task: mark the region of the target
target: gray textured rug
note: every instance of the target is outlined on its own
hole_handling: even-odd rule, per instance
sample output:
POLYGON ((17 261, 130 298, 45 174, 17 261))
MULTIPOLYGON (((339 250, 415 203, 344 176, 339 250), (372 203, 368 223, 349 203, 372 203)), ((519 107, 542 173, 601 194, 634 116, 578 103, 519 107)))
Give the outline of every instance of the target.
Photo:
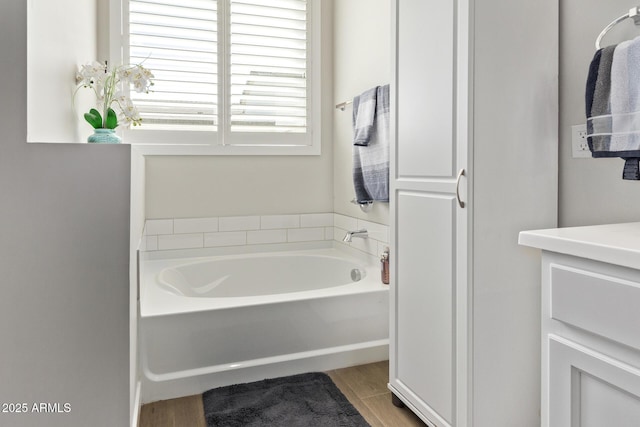
POLYGON ((203 393, 204 412, 208 427, 249 427, 253 426, 296 427, 330 427, 334 426, 347 427, 368 427, 369 425, 325 373, 307 373, 303 374, 223 387, 210 390, 203 393))

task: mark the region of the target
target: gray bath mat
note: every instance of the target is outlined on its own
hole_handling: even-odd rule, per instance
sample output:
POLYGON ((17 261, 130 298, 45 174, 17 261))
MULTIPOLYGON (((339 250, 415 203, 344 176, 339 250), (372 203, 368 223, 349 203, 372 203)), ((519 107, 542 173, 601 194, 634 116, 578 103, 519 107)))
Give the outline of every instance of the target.
POLYGON ((203 393, 204 412, 208 427, 249 427, 253 426, 314 427, 330 427, 334 426, 347 427, 368 427, 369 425, 325 373, 307 373, 303 374, 223 387, 210 390, 203 393))

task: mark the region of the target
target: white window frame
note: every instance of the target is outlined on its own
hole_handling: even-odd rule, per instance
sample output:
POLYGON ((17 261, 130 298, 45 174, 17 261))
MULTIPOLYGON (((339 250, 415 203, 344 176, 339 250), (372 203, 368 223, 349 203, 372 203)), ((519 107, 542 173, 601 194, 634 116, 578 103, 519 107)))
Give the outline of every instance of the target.
MULTIPOLYGON (((144 123, 141 128, 120 130, 124 142, 135 146, 143 155, 321 155, 321 0, 308 0, 310 19, 308 23, 308 52, 311 56, 307 79, 308 83, 307 102, 310 107, 307 119, 306 145, 285 143, 290 139, 300 139, 301 134, 275 133, 263 133, 247 134, 247 143, 226 144, 223 138, 222 132, 208 131, 168 130, 144 130, 144 123), (252 143, 252 139, 261 142, 252 143)), ((110 0, 110 28, 109 40, 111 64, 121 64, 128 55, 128 0, 110 0)), ((226 34, 221 38, 223 42, 223 55, 227 55, 228 49, 226 43, 228 26, 227 8, 222 12, 225 17, 219 25, 219 32, 226 34)), ((221 124, 227 121, 227 100, 220 96, 220 107, 224 112, 221 124)), ((224 70, 223 84, 229 81, 229 70, 224 70)), ((221 88, 220 92, 226 95, 228 88, 221 88)))

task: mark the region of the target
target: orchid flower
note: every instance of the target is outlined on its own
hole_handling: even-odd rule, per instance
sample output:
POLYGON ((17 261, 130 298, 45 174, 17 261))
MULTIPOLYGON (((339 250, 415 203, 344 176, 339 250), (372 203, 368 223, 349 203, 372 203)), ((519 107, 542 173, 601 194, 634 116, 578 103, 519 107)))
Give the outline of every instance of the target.
POLYGON ((141 65, 124 65, 109 69, 107 62, 101 63, 95 61, 92 63, 83 65, 76 73, 76 82, 78 86, 75 93, 82 88, 89 88, 93 90, 96 96, 98 109, 93 109, 84 114, 85 120, 95 128, 115 129, 121 120, 127 127, 140 125, 142 120, 138 111, 128 95, 128 90, 132 88, 139 93, 148 93, 153 83, 154 75, 141 65), (120 110, 118 115, 113 108, 120 110))

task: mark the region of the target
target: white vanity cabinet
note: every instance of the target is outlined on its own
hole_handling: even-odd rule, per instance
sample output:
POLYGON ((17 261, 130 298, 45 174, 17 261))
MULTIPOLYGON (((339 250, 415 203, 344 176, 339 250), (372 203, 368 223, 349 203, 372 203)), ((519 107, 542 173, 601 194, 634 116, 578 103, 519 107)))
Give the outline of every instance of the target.
POLYGON ((520 244, 542 249, 542 394, 542 427, 594 427, 598 426, 635 427, 640 426, 640 223, 634 223, 523 232, 520 236, 520 244))
POLYGON ((393 0, 392 7, 393 56, 390 188, 391 268, 390 387, 396 401, 407 405, 430 426, 446 427, 539 427, 539 302, 540 282, 538 261, 517 245, 517 233, 524 229, 556 226, 557 198, 557 102, 558 0, 518 1, 490 0, 393 0))

